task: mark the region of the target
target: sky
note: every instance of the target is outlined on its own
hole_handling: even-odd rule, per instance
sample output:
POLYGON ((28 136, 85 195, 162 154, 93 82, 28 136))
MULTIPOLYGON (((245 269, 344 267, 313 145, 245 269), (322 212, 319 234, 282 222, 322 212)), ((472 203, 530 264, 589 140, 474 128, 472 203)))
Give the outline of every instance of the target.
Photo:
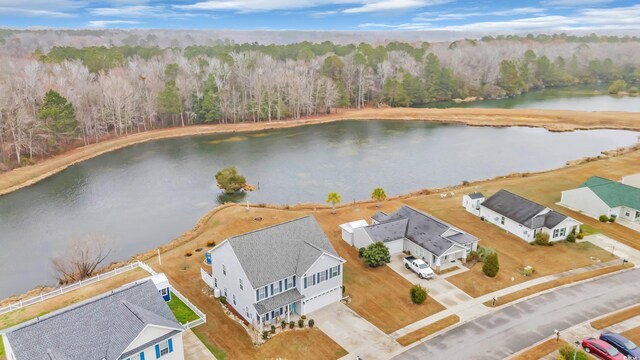
POLYGON ((280 30, 436 30, 493 33, 556 32, 573 30, 592 31, 605 30, 612 31, 640 29, 640 1, 610 0, 531 0, 511 1, 425 0, 178 0, 174 1, 154 0, 0 0, 0 27, 31 28, 36 27, 84 28, 220 29, 255 30, 267 29, 280 30))

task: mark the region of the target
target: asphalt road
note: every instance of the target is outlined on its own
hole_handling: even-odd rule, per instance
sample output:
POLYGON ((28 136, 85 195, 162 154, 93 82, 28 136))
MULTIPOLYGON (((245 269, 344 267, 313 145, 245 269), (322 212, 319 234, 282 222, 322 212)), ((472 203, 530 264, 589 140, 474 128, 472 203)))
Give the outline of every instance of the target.
POLYGON ((432 360, 503 359, 525 348, 554 335, 554 329, 563 330, 588 320, 628 306, 640 303, 640 268, 550 292, 496 311, 460 326, 420 344, 397 356, 393 359, 428 359, 432 360))

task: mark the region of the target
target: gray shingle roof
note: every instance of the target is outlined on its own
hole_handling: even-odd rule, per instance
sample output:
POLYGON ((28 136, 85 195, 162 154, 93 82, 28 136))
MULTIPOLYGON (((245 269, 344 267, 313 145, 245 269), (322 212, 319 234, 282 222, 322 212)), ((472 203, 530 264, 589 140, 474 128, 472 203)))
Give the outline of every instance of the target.
POLYGON ((301 277, 317 259, 325 252, 334 256, 339 257, 335 250, 315 219, 311 216, 304 217, 243 234, 228 239, 228 240, 254 289, 295 274, 301 277))
POLYGON ((151 280, 122 288, 91 299, 7 330, 6 335, 17 359, 42 360, 51 360, 51 354, 55 359, 116 360, 147 325, 165 326, 179 331, 183 330, 151 280))
POLYGON ((288 305, 305 297, 295 288, 293 288, 277 295, 273 296, 254 304, 256 311, 261 315, 273 310, 278 309, 283 306, 288 305))
POLYGON ((477 192, 478 193, 474 193, 467 195, 472 199, 477 199, 482 198, 485 196, 481 193, 477 192))
POLYGON ((568 217, 555 211, 550 211, 544 214, 540 214, 546 207, 506 190, 502 189, 484 201, 481 205, 491 210, 531 229, 536 229, 542 227, 553 228, 568 217))
POLYGON ((375 213, 371 218, 376 221, 380 222, 388 220, 389 216, 389 215, 384 212, 380 211, 376 213, 375 213))
POLYGON ((388 216, 388 220, 365 228, 367 232, 374 241, 379 241, 386 242, 401 238, 406 238, 424 248, 437 256, 441 255, 453 246, 457 244, 467 244, 478 240, 477 238, 469 234, 459 231, 443 221, 425 213, 419 211, 408 206, 402 206, 395 212, 388 216))

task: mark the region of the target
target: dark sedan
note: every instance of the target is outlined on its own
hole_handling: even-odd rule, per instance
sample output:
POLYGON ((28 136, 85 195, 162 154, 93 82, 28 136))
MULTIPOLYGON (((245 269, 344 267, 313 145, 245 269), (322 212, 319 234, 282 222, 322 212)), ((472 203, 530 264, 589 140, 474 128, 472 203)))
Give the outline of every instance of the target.
POLYGON ((600 335, 600 339, 610 344, 630 359, 640 360, 640 348, 635 344, 631 341, 622 335, 610 332, 604 332, 600 335))

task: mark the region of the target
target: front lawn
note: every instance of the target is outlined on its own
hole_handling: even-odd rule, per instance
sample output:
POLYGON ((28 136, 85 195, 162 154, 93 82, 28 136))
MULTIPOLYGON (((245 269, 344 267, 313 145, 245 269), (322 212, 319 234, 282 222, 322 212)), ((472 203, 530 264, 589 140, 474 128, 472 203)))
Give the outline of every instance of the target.
POLYGON ((1 334, 0 336, 0 359, 4 359, 5 353, 3 341, 1 334))
POLYGON ((179 298, 173 293, 171 293, 171 300, 167 303, 169 307, 175 316, 178 321, 182 324, 193 321, 199 319, 199 316, 190 308, 179 298))

